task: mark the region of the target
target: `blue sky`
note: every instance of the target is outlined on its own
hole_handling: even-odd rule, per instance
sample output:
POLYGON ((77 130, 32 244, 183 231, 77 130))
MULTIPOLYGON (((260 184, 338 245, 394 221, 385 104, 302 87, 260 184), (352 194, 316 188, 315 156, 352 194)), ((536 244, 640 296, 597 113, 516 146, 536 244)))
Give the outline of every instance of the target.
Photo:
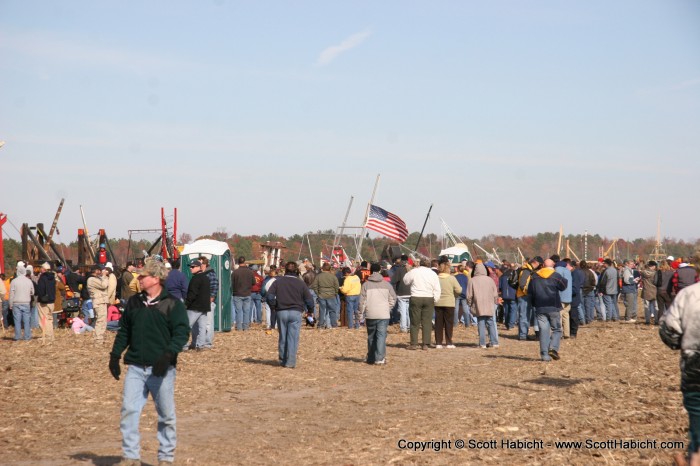
MULTIPOLYGON (((374 203, 404 218, 410 231, 419 231, 430 203, 435 204, 428 230, 440 234, 442 217, 456 234, 477 237, 491 233, 517 236, 563 228, 568 233, 596 232, 609 237, 654 237, 659 213, 665 237, 698 238, 698 179, 700 160, 700 1, 415 1, 349 2, 121 1, 117 2, 4 0, 0 4, 0 128, 1 209, 14 224, 51 222, 61 197, 67 199, 59 225, 63 242, 72 240, 81 224, 79 206, 83 205, 90 230, 105 228, 111 237, 126 237, 128 229, 159 228, 160 207, 179 209, 179 230, 196 236, 224 228, 230 233, 287 235, 337 227, 343 219, 350 195, 356 196, 348 223, 360 225, 377 173, 382 175, 374 203)), ((5 235, 18 238, 17 232, 6 223, 5 235)))

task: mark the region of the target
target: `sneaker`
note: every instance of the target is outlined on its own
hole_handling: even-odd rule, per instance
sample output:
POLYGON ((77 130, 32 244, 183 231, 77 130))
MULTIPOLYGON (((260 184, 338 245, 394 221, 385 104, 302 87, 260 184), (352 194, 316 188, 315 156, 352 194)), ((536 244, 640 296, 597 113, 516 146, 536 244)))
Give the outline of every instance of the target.
POLYGON ((431 345, 422 344, 421 347, 422 350, 428 350, 430 346, 431 345))
POLYGON ((552 359, 557 360, 561 359, 557 351, 552 349, 549 350, 549 355, 552 359))
POLYGON ((417 350, 419 348, 418 345, 414 345, 412 344, 407 347, 408 350, 417 350))
POLYGON ((386 363, 386 358, 383 359, 379 361, 374 362, 374 365, 385 365, 386 363))
POLYGON ((438 344, 434 346, 436 347, 434 348, 439 349, 443 349, 443 345, 439 344, 438 344))
POLYGON ((446 348, 449 349, 455 349, 456 347, 455 345, 449 344, 451 345, 447 345, 446 348))
POLYGON ((492 346, 494 349, 498 349, 500 347, 498 346, 500 345, 496 344, 492 346))
POLYGON ((488 347, 485 345, 480 345, 481 350, 482 349, 486 349, 488 347))

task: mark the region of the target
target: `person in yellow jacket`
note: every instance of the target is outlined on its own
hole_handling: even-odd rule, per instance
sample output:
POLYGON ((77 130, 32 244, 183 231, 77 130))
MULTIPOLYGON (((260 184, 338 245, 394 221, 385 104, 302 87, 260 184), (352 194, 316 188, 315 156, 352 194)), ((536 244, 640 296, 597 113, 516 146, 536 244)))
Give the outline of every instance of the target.
POLYGON ((361 279, 356 275, 354 275, 349 267, 345 267, 342 271, 344 276, 343 286, 340 287, 340 291, 345 295, 347 323, 348 327, 349 328, 359 329, 360 325, 359 303, 361 288, 361 279))

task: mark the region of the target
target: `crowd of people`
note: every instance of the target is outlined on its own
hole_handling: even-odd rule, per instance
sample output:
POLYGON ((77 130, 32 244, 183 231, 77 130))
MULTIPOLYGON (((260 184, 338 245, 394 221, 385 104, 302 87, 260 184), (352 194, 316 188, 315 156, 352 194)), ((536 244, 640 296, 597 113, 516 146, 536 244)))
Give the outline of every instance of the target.
MULTIPOLYGON (((700 447, 700 326, 698 258, 676 259, 670 256, 662 262, 627 260, 618 265, 609 258, 592 263, 553 256, 546 259, 536 256, 518 263, 483 261, 452 263, 448 258, 412 260, 403 255, 391 264, 361 262, 356 268, 325 263, 318 269, 307 260, 287 262, 282 269, 272 266, 260 271, 240 256, 231 274, 231 320, 236 331, 249 331, 252 323, 264 325, 268 333, 277 328, 279 364, 284 368, 295 368, 302 324, 322 330, 345 327, 353 331, 365 326, 367 334, 367 364, 387 365, 386 342, 389 325, 396 324, 400 333, 408 333, 408 350, 455 349, 454 328, 476 325, 479 349, 499 348, 499 331, 516 331, 518 340, 538 340, 541 361, 560 360, 560 339, 577 338, 579 328, 596 322, 638 323, 638 302, 642 302, 645 325, 660 325, 661 339, 673 349, 680 349, 684 403, 690 416, 691 453, 700 447)), ((164 465, 172 462, 175 445, 174 407, 172 401, 177 353, 188 350, 202 351, 213 348, 214 334, 213 318, 220 278, 204 256, 189 260, 190 278, 180 270, 180 260, 168 262, 157 256, 147 259, 140 269, 129 263, 117 276, 110 262, 92 267, 85 273, 46 262, 36 268, 18 261, 13 276, 0 279, 3 327, 13 322, 15 341, 32 340, 32 328, 42 328, 41 343, 50 345, 54 339, 55 315, 62 312, 64 300, 79 300, 80 313, 69 322, 74 333, 93 332, 95 344, 102 344, 107 328, 118 331, 110 356, 109 372, 119 380, 121 354, 129 367, 126 378, 122 414, 124 464, 137 464, 139 453, 138 420, 148 392, 153 393, 159 417, 159 459, 164 465)))
MULTIPOLYGON (((313 304, 307 306, 300 300, 297 307, 305 316, 306 323, 321 329, 344 327, 354 330, 366 325, 367 301, 365 288, 379 280, 387 282, 393 293, 386 319, 387 325, 398 324, 400 332, 410 333, 408 349, 454 349, 453 334, 455 327, 477 325, 480 348, 499 348, 497 322, 502 322, 504 331, 517 330, 518 340, 540 340, 540 358, 544 361, 559 359, 560 338, 577 338, 579 328, 595 321, 633 323, 638 320, 638 302, 641 297, 645 325, 657 325, 676 295, 684 288, 698 281, 697 260, 668 258, 660 262, 627 260, 618 265, 609 258, 592 263, 572 260, 554 255, 546 260, 536 256, 520 264, 507 262, 497 265, 490 261, 465 261, 455 265, 446 258, 414 261, 403 255, 392 264, 370 264, 364 261, 355 269, 348 267, 333 267, 327 262, 318 269, 307 260, 296 264, 295 274, 307 287, 313 304)), ((278 276, 278 270, 273 266, 260 273, 246 265, 245 257, 240 257, 232 276, 233 311, 232 317, 236 330, 247 331, 251 322, 264 323, 268 330, 276 327, 276 304, 265 297, 278 276), (265 313, 255 310, 259 302, 265 313)), ((375 362, 369 354, 366 361, 375 362)), ((283 277, 290 274, 285 268, 283 277)))

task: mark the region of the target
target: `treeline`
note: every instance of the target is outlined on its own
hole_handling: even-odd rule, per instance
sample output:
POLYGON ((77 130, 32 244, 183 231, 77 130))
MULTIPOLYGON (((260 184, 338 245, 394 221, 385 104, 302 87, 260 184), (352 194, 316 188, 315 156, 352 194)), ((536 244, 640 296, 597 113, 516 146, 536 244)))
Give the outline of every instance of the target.
MULTIPOLYGON (((260 259, 263 251, 262 245, 266 243, 280 243, 284 248, 283 257, 286 261, 308 258, 317 264, 322 256, 329 257, 336 232, 331 230, 311 232, 286 237, 272 233, 246 236, 230 234, 221 228, 209 235, 193 238, 185 232, 178 239, 178 244, 186 244, 195 239, 207 238, 228 242, 234 257, 243 256, 250 259, 260 259)), ((474 257, 486 259, 487 255, 478 246, 504 260, 519 261, 521 252, 524 257, 538 255, 547 257, 556 252, 560 235, 556 232, 544 232, 539 234, 520 237, 490 235, 480 238, 459 237, 468 247, 474 257)), ((587 237, 580 235, 564 235, 561 241, 562 256, 570 255, 582 259, 594 260, 604 255, 617 259, 632 258, 646 259, 655 250, 656 238, 639 238, 632 240, 618 239, 614 248, 609 248, 614 240, 590 233, 587 237), (567 241, 571 252, 567 253, 567 241)), ((119 265, 123 265, 127 260, 143 257, 143 251, 148 251, 153 244, 147 240, 131 241, 124 239, 111 239, 109 245, 119 265)), ((692 242, 670 238, 663 238, 662 254, 685 257, 700 253, 700 239, 692 242)), ((374 233, 366 236, 362 244, 361 257, 371 261, 377 261, 386 245, 397 245, 396 241, 383 237, 377 238, 374 233)), ((445 237, 430 233, 421 238, 417 251, 429 257, 437 257, 441 249, 453 245, 445 237)), ((11 239, 4 239, 5 264, 10 268, 21 258, 21 242, 11 239)), ((77 264, 78 248, 77 241, 66 245, 60 243, 58 247, 67 260, 77 264)), ((349 256, 356 257, 359 237, 345 236, 339 241, 349 256)), ((415 249, 419 238, 419 232, 412 232, 404 244, 403 252, 415 249)), ((160 251, 157 246, 153 252, 160 251)))

